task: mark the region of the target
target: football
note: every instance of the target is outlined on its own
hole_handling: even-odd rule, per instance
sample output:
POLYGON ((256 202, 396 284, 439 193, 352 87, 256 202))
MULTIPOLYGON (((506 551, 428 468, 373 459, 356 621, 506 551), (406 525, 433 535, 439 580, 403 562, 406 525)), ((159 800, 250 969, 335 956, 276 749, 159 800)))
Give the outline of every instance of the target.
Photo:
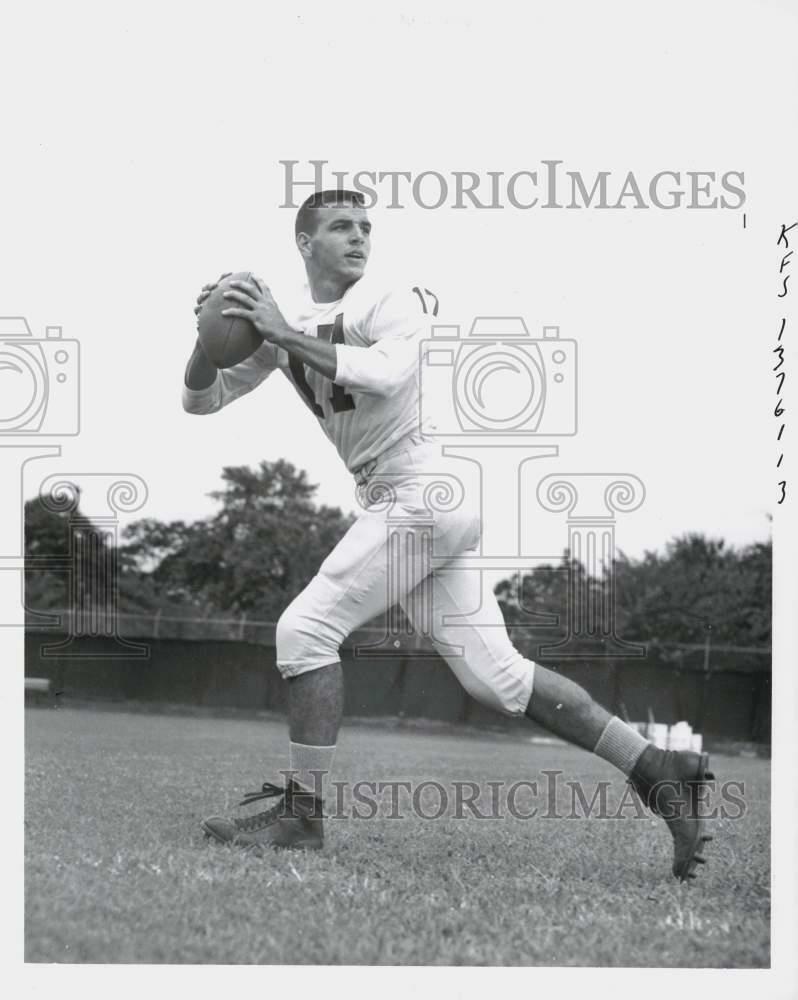
POLYGON ((209 360, 219 369, 228 368, 246 359, 263 343, 263 339, 249 320, 239 317, 222 315, 222 310, 240 305, 234 300, 224 298, 224 293, 230 289, 230 282, 238 280, 247 281, 253 278, 252 272, 236 272, 223 279, 203 303, 198 318, 198 332, 201 345, 209 360))

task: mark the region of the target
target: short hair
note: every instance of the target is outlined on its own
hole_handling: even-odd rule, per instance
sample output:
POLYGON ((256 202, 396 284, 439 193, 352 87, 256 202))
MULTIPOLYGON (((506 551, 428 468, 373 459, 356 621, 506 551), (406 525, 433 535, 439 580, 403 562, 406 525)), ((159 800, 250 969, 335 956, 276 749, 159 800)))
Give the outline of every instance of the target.
POLYGON ((364 207, 364 198, 362 194, 354 191, 339 189, 317 191, 302 204, 297 213, 295 224, 295 236, 302 232, 312 235, 317 229, 319 224, 318 209, 325 207, 335 207, 353 204, 358 207, 364 207))

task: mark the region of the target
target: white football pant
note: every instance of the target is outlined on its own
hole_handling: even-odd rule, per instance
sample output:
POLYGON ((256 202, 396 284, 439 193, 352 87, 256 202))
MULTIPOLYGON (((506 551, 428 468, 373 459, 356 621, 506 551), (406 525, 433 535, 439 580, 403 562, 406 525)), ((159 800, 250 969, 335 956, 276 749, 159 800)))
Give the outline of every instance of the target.
POLYGON ((481 521, 478 503, 460 484, 458 461, 442 457, 440 447, 412 434, 360 471, 358 494, 364 509, 321 566, 317 575, 287 608, 276 625, 277 667, 286 679, 339 661, 339 645, 351 633, 398 602, 416 631, 427 635, 468 693, 483 704, 511 716, 525 713, 533 687, 534 663, 521 655, 510 642, 496 598, 479 570, 459 568, 446 562, 457 556, 479 556, 481 521))

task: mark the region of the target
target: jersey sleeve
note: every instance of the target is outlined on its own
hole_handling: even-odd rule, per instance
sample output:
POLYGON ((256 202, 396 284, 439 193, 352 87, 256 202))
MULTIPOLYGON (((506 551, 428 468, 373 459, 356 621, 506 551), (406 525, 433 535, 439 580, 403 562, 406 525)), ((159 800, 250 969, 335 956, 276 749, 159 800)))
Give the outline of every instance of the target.
MULTIPOLYGON (((408 289, 389 292, 378 299, 373 308, 363 318, 361 333, 367 342, 367 346, 341 344, 337 345, 335 382, 347 389, 378 395, 389 395, 400 385, 417 374, 421 344, 429 337, 431 313, 426 299, 408 289)), ((437 313, 437 299, 434 306, 437 313)))
POLYGON ((265 342, 247 359, 229 368, 218 371, 214 382, 204 389, 193 390, 183 383, 182 396, 183 407, 186 412, 194 414, 208 414, 216 412, 240 397, 250 392, 265 380, 278 366, 278 351, 275 345, 265 342))

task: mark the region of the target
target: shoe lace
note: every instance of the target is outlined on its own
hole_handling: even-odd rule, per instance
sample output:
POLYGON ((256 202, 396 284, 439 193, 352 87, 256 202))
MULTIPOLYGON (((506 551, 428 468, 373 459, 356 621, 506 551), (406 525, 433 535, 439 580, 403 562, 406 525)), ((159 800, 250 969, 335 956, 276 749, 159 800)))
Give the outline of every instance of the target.
MULTIPOLYGON (((238 818, 233 821, 240 831, 254 831, 269 825, 283 813, 285 803, 281 801, 271 808, 244 818, 238 818)), ((279 796, 281 800, 289 790, 269 782, 265 782, 260 791, 245 793, 245 798, 239 803, 240 807, 260 800, 279 796)))

